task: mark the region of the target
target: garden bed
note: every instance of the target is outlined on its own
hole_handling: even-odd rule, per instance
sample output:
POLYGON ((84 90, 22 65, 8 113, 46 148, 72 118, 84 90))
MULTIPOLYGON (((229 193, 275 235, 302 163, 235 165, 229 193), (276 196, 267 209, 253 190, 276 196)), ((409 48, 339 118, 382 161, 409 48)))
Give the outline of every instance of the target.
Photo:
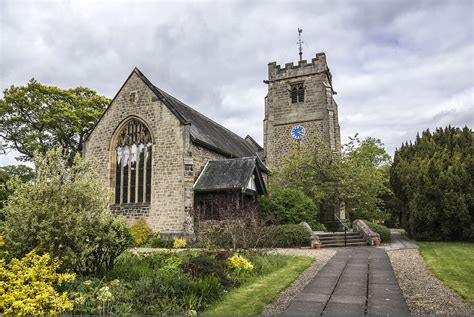
POLYGON ((73 314, 130 314, 163 315, 191 315, 205 311, 221 315, 235 313, 252 314, 261 312, 265 306, 276 298, 280 291, 288 287, 314 260, 309 257, 300 257, 252 252, 238 254, 227 251, 203 251, 187 250, 179 252, 164 250, 160 252, 146 253, 126 252, 117 259, 114 269, 104 277, 83 277, 63 286, 72 296, 74 303, 73 314), (241 307, 246 307, 251 311, 239 312, 241 307))

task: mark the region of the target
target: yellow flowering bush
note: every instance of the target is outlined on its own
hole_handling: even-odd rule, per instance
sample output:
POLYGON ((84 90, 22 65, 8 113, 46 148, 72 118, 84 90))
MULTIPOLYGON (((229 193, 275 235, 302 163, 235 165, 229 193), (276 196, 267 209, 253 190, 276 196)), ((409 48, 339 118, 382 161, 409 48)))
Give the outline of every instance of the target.
POLYGON ((244 257, 238 254, 234 254, 232 257, 228 258, 227 262, 227 266, 232 269, 238 272, 245 271, 252 271, 254 268, 253 264, 248 260, 244 257))
POLYGON ((53 285, 74 280, 75 274, 61 274, 56 272, 60 265, 60 261, 51 258, 49 254, 39 255, 33 250, 24 257, 20 259, 13 259, 7 264, 4 260, 0 260, 0 315, 56 315, 73 309, 73 303, 69 298, 69 294, 66 292, 60 294, 54 289, 53 285))
POLYGON ((173 243, 173 248, 177 249, 181 248, 185 248, 187 244, 185 239, 175 239, 173 243))
POLYGON ((173 248, 177 249, 181 248, 185 248, 187 244, 186 240, 181 238, 177 238, 179 239, 175 239, 173 243, 173 248))
POLYGON ((146 223, 145 221, 141 220, 131 226, 130 231, 130 232, 132 236, 133 244, 136 246, 141 246, 147 242, 150 237, 152 233, 151 229, 149 227, 146 223))

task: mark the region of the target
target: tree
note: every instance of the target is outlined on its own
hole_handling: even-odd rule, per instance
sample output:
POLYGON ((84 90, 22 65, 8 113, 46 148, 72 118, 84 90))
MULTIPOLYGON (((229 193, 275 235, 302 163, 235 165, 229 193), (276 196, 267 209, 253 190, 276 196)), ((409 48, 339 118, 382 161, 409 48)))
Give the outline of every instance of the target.
POLYGON ((400 223, 410 234, 418 239, 441 240, 474 240, 474 186, 472 178, 474 174, 474 135, 472 130, 467 127, 462 129, 449 126, 445 128, 439 128, 433 133, 427 130, 417 135, 414 143, 405 143, 395 153, 394 162, 390 170, 390 184, 398 202, 400 223))
POLYGON ((124 222, 114 217, 109 209, 110 195, 108 188, 101 180, 91 162, 83 161, 77 154, 70 167, 62 154, 62 150, 48 150, 45 155, 38 155, 34 156, 35 170, 35 176, 32 181, 25 183, 18 183, 5 208, 5 221, 2 229, 6 243, 15 256, 20 257, 35 249, 43 253, 48 253, 62 261, 63 269, 70 269, 83 274, 103 274, 112 268, 115 258, 129 246, 131 242, 130 234, 124 222))
POLYGON ((4 207, 5 203, 10 195, 13 193, 13 189, 10 183, 11 180, 18 178, 22 182, 26 182, 31 180, 34 176, 33 169, 25 165, 8 165, 6 166, 1 166, 0 169, 0 220, 3 220, 2 211, 1 211, 4 207))
MULTIPOLYGON (((360 141, 356 135, 345 145, 341 158, 331 152, 327 144, 319 140, 307 143, 295 143, 293 152, 284 159, 283 167, 273 172, 271 187, 291 188, 303 191, 307 196, 311 197, 323 214, 331 216, 334 208, 344 201, 351 219, 360 218, 372 219, 384 217, 380 211, 383 204, 381 196, 389 190, 387 187, 388 181, 387 175, 390 164, 390 158, 379 139, 370 138, 360 141)), ((322 222, 333 221, 332 216, 331 219, 321 219, 322 222)))
POLYGON ((35 151, 45 154, 47 150, 58 147, 63 149, 62 155, 68 159, 68 163, 72 163, 75 154, 82 151, 82 144, 86 135, 91 131, 98 119, 103 113, 110 100, 105 97, 97 95, 95 91, 85 87, 80 87, 68 89, 63 89, 53 86, 43 85, 33 79, 24 86, 13 86, 3 91, 4 95, 0 102, 0 137, 7 141, 8 145, 22 154, 18 159, 25 161, 31 161, 35 151))
POLYGON ((349 143, 345 144, 342 158, 343 172, 344 174, 342 187, 344 190, 344 200, 349 217, 352 220, 358 219, 377 220, 385 218, 383 211, 384 203, 382 196, 391 194, 388 185, 388 173, 391 162, 391 158, 383 147, 383 143, 378 139, 370 137, 360 141, 356 134, 354 137, 350 137, 349 143))

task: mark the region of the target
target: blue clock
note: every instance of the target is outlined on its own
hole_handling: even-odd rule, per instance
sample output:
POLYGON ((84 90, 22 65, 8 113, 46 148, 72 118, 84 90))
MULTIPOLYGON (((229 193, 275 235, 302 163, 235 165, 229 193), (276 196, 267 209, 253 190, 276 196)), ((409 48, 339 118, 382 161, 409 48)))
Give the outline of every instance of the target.
POLYGON ((296 126, 292 128, 291 133, 292 137, 297 140, 299 140, 303 138, 305 134, 305 130, 303 126, 296 126))

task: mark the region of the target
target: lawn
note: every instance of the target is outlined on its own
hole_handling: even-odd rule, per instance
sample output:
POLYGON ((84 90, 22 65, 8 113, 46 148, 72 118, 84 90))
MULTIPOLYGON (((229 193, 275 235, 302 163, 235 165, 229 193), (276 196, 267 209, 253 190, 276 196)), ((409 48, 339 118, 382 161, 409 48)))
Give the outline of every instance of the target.
POLYGON ((299 257, 287 256, 287 265, 267 275, 259 276, 236 289, 232 290, 228 293, 218 302, 205 311, 203 315, 257 315, 261 314, 265 307, 276 299, 280 292, 286 289, 306 268, 310 266, 314 259, 309 257, 299 257))
POLYGON ((420 247, 421 254, 424 258, 427 265, 436 276, 447 286, 455 291, 472 304, 474 304, 474 243, 450 242, 416 242, 420 247))

